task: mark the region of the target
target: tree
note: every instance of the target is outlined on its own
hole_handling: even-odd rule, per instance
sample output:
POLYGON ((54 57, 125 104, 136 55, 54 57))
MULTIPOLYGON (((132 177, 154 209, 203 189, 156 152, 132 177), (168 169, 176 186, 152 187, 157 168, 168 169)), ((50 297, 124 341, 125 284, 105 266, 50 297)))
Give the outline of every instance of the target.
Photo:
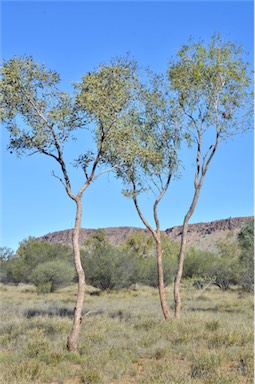
POLYGON ((0 111, 0 118, 10 133, 9 152, 15 152, 18 156, 26 153, 30 155, 41 154, 53 159, 61 172, 61 177, 53 172, 54 176, 62 183, 68 196, 74 203, 76 208, 75 221, 73 232, 73 249, 75 265, 78 277, 78 290, 72 329, 68 340, 67 347, 70 352, 76 350, 82 317, 82 308, 84 300, 85 277, 80 258, 79 237, 82 215, 82 199, 84 193, 91 183, 106 171, 103 167, 102 155, 106 141, 111 139, 111 131, 115 129, 133 97, 133 92, 135 88, 135 63, 127 58, 114 60, 108 65, 101 64, 94 72, 86 74, 80 83, 75 85, 76 94, 72 95, 59 90, 60 77, 57 72, 50 70, 44 65, 36 63, 32 57, 16 57, 4 62, 1 68, 0 89, 1 94, 0 111), (65 151, 67 142, 84 131, 80 130, 85 127, 90 128, 93 124, 95 147, 84 151, 78 158, 74 160, 74 165, 82 169, 84 177, 79 190, 76 194, 71 187, 70 171, 66 160, 65 151))
MULTIPOLYGON (((5 273, 2 280, 3 282, 16 284, 23 283, 33 283, 37 285, 36 281, 30 279, 37 268, 50 262, 57 263, 61 262, 65 266, 67 270, 71 270, 74 274, 74 265, 72 257, 72 251, 70 247, 59 244, 51 244, 45 241, 38 241, 31 237, 21 242, 15 256, 12 257, 5 261, 3 265, 3 270, 5 273)), ((72 277, 68 282, 72 284, 72 277)), ((58 269, 59 273, 61 275, 59 267, 58 269)), ((50 275, 50 270, 48 275, 50 275)))
POLYGON ((0 260, 6 261, 14 257, 14 251, 11 249, 7 247, 0 247, 0 260))
POLYGON ((241 252, 239 257, 240 271, 239 269, 240 278, 240 282, 244 290, 248 291, 252 291, 254 284, 254 221, 250 221, 244 226, 238 236, 238 241, 241 252))
MULTIPOLYGON (((65 245, 59 244, 51 244, 46 241, 38 241, 31 236, 20 243, 17 252, 17 257, 16 261, 19 266, 19 270, 21 282, 26 283, 33 283, 37 286, 38 285, 36 279, 31 279, 35 271, 43 265, 47 265, 52 262, 57 264, 60 261, 65 265, 67 269, 71 269, 74 270, 74 265, 72 257, 72 252, 71 248, 65 245)), ((59 274, 61 275, 61 268, 55 270, 55 274, 59 269, 59 274)), ((69 283, 71 283, 73 279, 69 279, 69 283)), ((50 277, 50 270, 48 274, 50 277)))
POLYGON ((121 251, 125 251, 130 250, 136 254, 138 258, 145 258, 152 255, 155 255, 155 249, 153 240, 149 233, 146 233, 134 232, 124 241, 118 246, 121 251))
POLYGON ((170 318, 170 310, 166 299, 163 266, 163 260, 162 239, 158 209, 158 205, 167 191, 173 176, 177 173, 178 165, 177 152, 180 145, 181 137, 181 132, 179 121, 178 111, 175 107, 174 101, 169 96, 169 90, 166 84, 166 80, 164 75, 158 75, 148 72, 148 82, 140 84, 138 97, 135 101, 130 110, 128 115, 123 119, 122 128, 117 135, 113 136, 106 149, 104 155, 106 161, 112 165, 117 161, 121 165, 115 169, 117 177, 121 179, 126 187, 123 191, 124 195, 131 198, 141 220, 152 236, 154 241, 157 258, 157 269, 159 294, 161 306, 165 319, 170 318), (143 193, 150 193, 153 198, 152 211, 154 224, 151 224, 141 208, 140 197, 143 193))
POLYGON ((4 283, 8 281, 8 276, 7 278, 8 273, 8 269, 10 262, 15 256, 13 250, 7 247, 0 247, 0 282, 2 282, 4 283))
POLYGON ((137 275, 138 259, 134 253, 127 249, 123 250, 113 246, 110 244, 102 230, 98 230, 96 234, 90 239, 85 242, 85 250, 82 250, 82 262, 88 272, 87 273, 87 279, 88 283, 102 290, 127 288, 136 282, 137 275))
POLYGON ((47 293, 56 291, 59 288, 71 284, 74 278, 74 268, 64 260, 58 260, 52 260, 38 264, 31 274, 29 279, 31 283, 32 283, 36 286, 39 293, 47 293))
POLYGON ((252 128, 252 108, 251 75, 249 64, 244 61, 244 51, 235 44, 228 41, 224 42, 218 34, 215 34, 207 46, 203 41, 195 42, 185 45, 178 51, 177 60, 170 63, 168 73, 172 89, 176 96, 182 116, 182 127, 191 144, 195 145, 196 170, 194 176, 194 192, 191 204, 184 218, 180 251, 178 259, 178 267, 175 279, 174 291, 175 309, 175 316, 179 319, 181 310, 180 282, 182 278, 188 223, 196 207, 201 189, 210 164, 221 143, 236 135, 245 133, 252 128))

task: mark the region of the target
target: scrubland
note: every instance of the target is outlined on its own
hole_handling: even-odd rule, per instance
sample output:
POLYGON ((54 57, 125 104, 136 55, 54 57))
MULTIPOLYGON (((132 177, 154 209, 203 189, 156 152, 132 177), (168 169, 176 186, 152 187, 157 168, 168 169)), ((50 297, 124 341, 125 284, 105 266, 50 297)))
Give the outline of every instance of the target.
MULTIPOLYGON (((188 282, 182 286, 183 304, 182 319, 164 322, 160 307, 157 290, 150 287, 137 287, 133 290, 108 291, 101 292, 91 287, 87 289, 78 353, 70 353, 65 350, 66 340, 72 324, 72 316, 76 295, 76 286, 71 286, 49 294, 37 294, 35 287, 26 285, 13 286, 1 285, 0 289, 1 299, 1 363, 0 384, 41 384, 45 383, 58 384, 98 383, 103 384, 224 384, 253 383, 253 294, 243 293, 235 288, 224 292, 213 285, 202 294, 188 282)), ((172 298, 172 286, 167 288, 168 297, 172 298)))

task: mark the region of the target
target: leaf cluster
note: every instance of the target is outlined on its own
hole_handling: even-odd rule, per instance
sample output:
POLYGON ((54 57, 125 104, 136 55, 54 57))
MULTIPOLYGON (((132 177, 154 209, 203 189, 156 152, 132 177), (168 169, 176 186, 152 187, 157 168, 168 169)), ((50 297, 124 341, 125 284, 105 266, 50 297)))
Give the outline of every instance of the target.
POLYGON ((229 41, 224 41, 219 34, 215 34, 208 45, 201 41, 195 43, 192 39, 189 45, 184 45, 178 52, 177 59, 171 61, 169 67, 168 74, 172 90, 176 92, 176 96, 183 113, 183 117, 187 118, 192 128, 196 132, 198 128, 198 124, 202 122, 205 128, 215 128, 221 138, 226 138, 238 132, 247 130, 251 127, 249 117, 250 119, 252 111, 251 98, 251 91, 252 87, 251 80, 251 69, 249 63, 244 61, 244 50, 236 44, 229 41))
POLYGON ((9 149, 20 155, 27 151, 31 153, 39 152, 49 155, 58 157, 58 151, 70 135, 71 132, 78 127, 82 126, 83 122, 75 105, 75 101, 69 94, 59 91, 58 86, 60 79, 59 75, 54 71, 48 69, 45 65, 36 63, 32 57, 23 56, 25 57, 14 57, 8 61, 4 61, 0 73, 0 91, 1 95, 0 106, 0 120, 5 123, 10 135, 10 140, 9 149))
POLYGON ((16 256, 9 259, 2 264, 3 270, 2 278, 4 282, 19 283, 34 283, 37 287, 43 284, 48 284, 50 290, 53 291, 59 287, 67 284, 71 284, 75 276, 75 272, 73 263, 72 250, 67 246, 56 244, 50 244, 46 242, 39 242, 31 237, 21 242, 16 256))

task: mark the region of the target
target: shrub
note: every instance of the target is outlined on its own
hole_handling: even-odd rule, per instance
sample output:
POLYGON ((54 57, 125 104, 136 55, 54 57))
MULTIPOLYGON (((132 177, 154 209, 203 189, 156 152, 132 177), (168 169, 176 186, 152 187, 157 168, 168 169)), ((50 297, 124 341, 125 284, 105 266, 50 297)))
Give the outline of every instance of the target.
POLYGON ((240 284, 245 291, 252 291, 254 286, 254 223, 253 221, 246 224, 238 235, 238 239, 239 245, 241 249, 241 253, 239 259, 240 266, 239 273, 240 284))
MULTIPOLYGON (((158 285, 157 261, 155 256, 154 243, 151 236, 143 234, 133 235, 118 247, 115 247, 110 244, 102 230, 98 230, 96 234, 89 240, 85 242, 86 250, 81 251, 82 263, 86 272, 86 278, 88 283, 103 290, 127 288, 136 283, 157 287, 158 285), (146 240, 148 243, 146 247, 146 240)), ((164 271, 165 285, 167 285, 172 281, 176 268, 176 258, 178 245, 174 244, 166 237, 162 237, 162 247, 164 251, 163 265, 164 271)))
POLYGON ((210 265, 212 259, 215 255, 211 253, 207 252, 203 252, 192 247, 190 248, 189 248, 185 256, 184 268, 183 273, 183 278, 204 277, 202 276, 207 275, 209 268, 209 263, 210 265))
POLYGON ((227 290, 231 284, 238 284, 238 257, 224 254, 225 255, 218 255, 213 253, 207 252, 203 252, 193 248, 188 250, 185 260, 183 278, 195 278, 197 279, 193 285, 201 289, 207 284, 211 282, 216 285, 223 290, 227 290))
MULTIPOLYGON (((153 287, 158 287, 158 281, 157 262, 156 257, 150 256, 139 261, 139 266, 138 281, 139 283, 153 287)), ((164 283, 166 287, 168 285, 172 282, 176 268, 176 260, 173 260, 169 258, 165 257, 163 260, 164 279, 164 283)))
POLYGON ((75 275, 74 269, 71 265, 64 261, 57 260, 55 261, 49 261, 38 265, 34 270, 31 275, 29 279, 31 283, 35 284, 38 289, 38 293, 43 293, 54 292, 57 288, 69 285, 72 281, 75 275))
POLYGON ((133 253, 122 252, 109 245, 100 250, 98 248, 93 254, 87 253, 82 253, 82 262, 86 271, 86 277, 87 283, 103 290, 127 288, 136 282, 137 270, 137 260, 133 253))

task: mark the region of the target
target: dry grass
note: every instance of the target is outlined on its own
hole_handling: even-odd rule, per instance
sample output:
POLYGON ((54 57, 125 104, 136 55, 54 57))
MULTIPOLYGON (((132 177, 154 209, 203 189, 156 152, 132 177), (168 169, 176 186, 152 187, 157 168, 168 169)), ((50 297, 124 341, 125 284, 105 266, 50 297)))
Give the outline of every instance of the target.
MULTIPOLYGON (((85 315, 79 342, 79 353, 67 353, 65 349, 66 339, 70 330, 76 291, 76 287, 69 287, 49 295, 37 295, 31 286, 10 287, 0 286, 1 300, 1 363, 0 384, 27 384, 31 383, 72 384, 84 383, 115 384, 190 384, 210 383, 217 384, 253 383, 253 295, 242 295, 237 291, 222 292, 214 286, 199 297, 199 292, 187 283, 183 288, 184 303, 183 316, 180 321, 172 320, 165 322, 162 317, 157 290, 141 286, 137 291, 127 290, 97 294, 93 288, 88 289, 84 311, 85 315)), ((172 297, 172 287, 169 287, 168 296, 172 297)))

